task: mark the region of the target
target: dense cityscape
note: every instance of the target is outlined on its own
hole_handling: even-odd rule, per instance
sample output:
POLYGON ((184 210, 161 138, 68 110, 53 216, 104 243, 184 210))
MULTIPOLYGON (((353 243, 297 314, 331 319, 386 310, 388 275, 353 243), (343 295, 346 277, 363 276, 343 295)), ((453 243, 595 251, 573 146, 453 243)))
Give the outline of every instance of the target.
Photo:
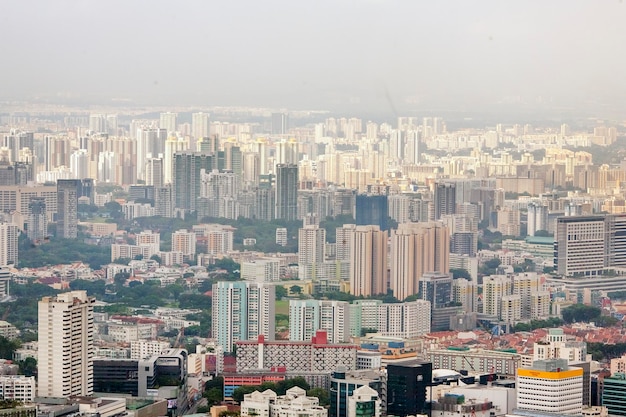
POLYGON ((142 113, 90 113, 60 108, 0 115, 4 141, 0 151, 0 247, 4 373, 0 381, 3 399, 36 405, 37 413, 184 415, 196 413, 284 416, 531 415, 619 415, 625 404, 626 334, 623 329, 626 208, 622 183, 626 178, 622 125, 600 120, 545 126, 509 124, 451 129, 441 116, 403 117, 382 123, 318 112, 295 112, 257 108, 186 110, 142 113))
POLYGON ((626 5, 621 1, 555 0, 548 2, 365 0, 265 1, 139 0, 47 0, 43 1, 0 1, 0 158, 0 417, 626 417, 626 59, 621 51, 626 37, 626 5))

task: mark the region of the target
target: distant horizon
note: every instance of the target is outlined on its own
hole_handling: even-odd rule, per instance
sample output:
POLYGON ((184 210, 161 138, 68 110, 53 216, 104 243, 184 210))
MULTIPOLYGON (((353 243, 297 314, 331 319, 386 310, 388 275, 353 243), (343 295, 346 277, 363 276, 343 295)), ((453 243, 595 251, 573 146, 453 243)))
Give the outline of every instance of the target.
POLYGON ((471 3, 450 1, 416 2, 401 0, 322 0, 315 2, 293 2, 286 0, 215 2, 189 0, 173 3, 162 0, 90 2, 75 0, 27 2, 5 2, 0 5, 0 13, 11 18, 0 24, 0 56, 4 57, 3 75, 0 79, 0 100, 32 101, 39 99, 86 105, 110 104, 113 100, 129 100, 137 106, 197 105, 202 106, 258 106, 295 109, 326 109, 334 113, 399 116, 423 111, 490 112, 505 114, 523 112, 551 115, 588 115, 621 119, 626 112, 626 84, 622 82, 626 61, 621 52, 626 36, 626 6, 620 1, 599 3, 581 0, 531 1, 509 4, 493 0, 471 3))

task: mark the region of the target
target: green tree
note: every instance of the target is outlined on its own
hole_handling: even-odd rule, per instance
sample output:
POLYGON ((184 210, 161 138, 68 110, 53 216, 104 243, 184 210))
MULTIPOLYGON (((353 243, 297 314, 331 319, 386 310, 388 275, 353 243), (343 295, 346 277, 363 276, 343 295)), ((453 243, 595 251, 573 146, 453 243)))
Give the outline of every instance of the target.
POLYGON ((287 297, 288 293, 287 289, 280 285, 276 285, 278 286, 275 286, 275 294, 276 300, 281 300, 286 297, 287 297))
POLYGON ((596 321, 600 318, 601 314, 601 310, 597 307, 589 306, 582 304, 574 304, 562 310, 562 316, 565 323, 583 322, 587 323, 596 321))
POLYGON ((290 292, 294 294, 298 294, 298 295, 302 293, 302 289, 301 287, 297 285, 294 285, 290 287, 290 292))
POLYGON ((471 280, 471 276, 467 270, 463 269, 452 268, 450 271, 453 275, 453 279, 466 278, 464 279, 471 280))
POLYGON ((18 362, 20 373, 21 374, 27 376, 35 376, 37 373, 37 361, 35 358, 29 357, 22 361, 18 362))
POLYGON ((307 396, 316 397, 319 399, 319 405, 325 407, 330 405, 330 396, 329 391, 323 388, 312 388, 307 391, 307 396))
POLYGON ((234 390, 232 397, 234 401, 238 403, 242 402, 245 394, 249 394, 257 390, 259 388, 256 386, 240 386, 234 390))

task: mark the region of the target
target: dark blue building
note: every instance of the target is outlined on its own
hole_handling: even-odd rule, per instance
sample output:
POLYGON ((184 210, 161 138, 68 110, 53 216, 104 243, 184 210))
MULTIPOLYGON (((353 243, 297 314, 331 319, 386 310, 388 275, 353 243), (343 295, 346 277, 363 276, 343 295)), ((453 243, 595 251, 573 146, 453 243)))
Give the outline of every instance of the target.
POLYGON ((356 195, 356 225, 378 225, 382 231, 388 230, 388 200, 386 195, 363 195, 356 195))

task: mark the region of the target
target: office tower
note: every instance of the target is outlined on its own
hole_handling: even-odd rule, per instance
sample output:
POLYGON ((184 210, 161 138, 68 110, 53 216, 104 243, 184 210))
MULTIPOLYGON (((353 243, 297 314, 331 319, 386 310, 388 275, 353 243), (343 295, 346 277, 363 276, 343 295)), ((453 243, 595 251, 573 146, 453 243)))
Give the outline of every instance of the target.
POLYGON ((267 340, 274 340, 275 334, 275 286, 261 283, 238 281, 240 282, 219 282, 213 285, 212 320, 213 337, 224 352, 232 352, 235 342, 256 339, 262 335, 267 340))
POLYGON ((276 168, 276 193, 275 202, 276 206, 275 211, 275 218, 290 221, 297 220, 297 201, 298 179, 298 167, 294 164, 279 164, 276 168))
POLYGON ((86 291, 72 291, 40 299, 38 306, 38 397, 48 397, 67 398, 71 396, 87 396, 93 394, 93 361, 94 349, 93 344, 94 330, 93 307, 95 303, 95 298, 87 296, 86 291))
POLYGON ((388 415, 403 416, 422 414, 426 412, 426 389, 431 385, 432 377, 432 363, 423 362, 413 359, 410 360, 396 361, 387 365, 387 411, 388 415))
POLYGON ((456 183, 435 183, 434 198, 433 202, 435 211, 435 220, 439 220, 443 214, 444 215, 455 214, 456 206, 456 183))
POLYGON ((356 196, 356 225, 377 225, 380 229, 384 231, 388 230, 388 203, 386 195, 370 195, 360 194, 356 196))
POLYGON ((271 118, 271 130, 272 134, 279 135, 284 135, 288 133, 289 127, 289 118, 288 113, 272 113, 271 118))
POLYGON ((448 273, 433 273, 429 272, 424 274, 419 281, 419 289, 418 296, 420 299, 429 301, 434 308, 447 306, 453 300, 452 281, 453 283, 452 275, 448 273))
POLYGON ((554 264, 558 273, 569 276, 576 275, 601 275, 607 267, 620 266, 613 263, 612 260, 620 259, 626 251, 626 242, 615 238, 615 234, 609 230, 614 228, 609 224, 622 224, 626 216, 577 216, 559 217, 556 222, 555 245, 555 255, 554 264))
POLYGON ((145 179, 146 185, 154 186, 156 188, 163 187, 164 183, 163 178, 163 158, 147 158, 145 166, 145 179))
POLYGON ((214 169, 218 169, 215 156, 192 152, 179 152, 174 155, 173 160, 173 175, 172 180, 174 197, 173 198, 175 208, 191 211, 196 210, 197 199, 201 196, 201 171, 210 172, 214 169))
POLYGON ((583 388, 583 369, 569 366, 566 359, 551 359, 534 361, 532 366, 528 368, 519 368, 517 372, 516 386, 517 392, 517 409, 527 410, 566 415, 580 415, 582 410, 583 388))
POLYGON ((209 114, 200 112, 198 113, 192 113, 192 134, 193 138, 197 140, 205 137, 209 137, 210 133, 210 129, 209 114))
POLYGON ((304 280, 315 280, 319 278, 320 271, 325 259, 325 253, 326 233, 325 229, 319 227, 314 225, 310 225, 299 229, 298 238, 298 255, 299 279, 304 280))
POLYGON ((290 300, 289 305, 290 341, 310 341, 318 330, 326 330, 329 343, 335 344, 349 342, 350 334, 350 306, 349 302, 335 301, 311 300, 290 300))
POLYGON ((56 236, 61 238, 74 239, 77 237, 77 226, 78 220, 77 213, 79 193, 79 188, 81 188, 81 180, 57 180, 57 204, 56 227, 56 236))
POLYGON ((167 113, 161 113, 160 115, 159 128, 166 130, 168 135, 171 135, 176 132, 177 128, 177 121, 178 113, 165 112, 167 113))
POLYGON ((47 226, 46 200, 45 197, 32 197, 28 205, 29 211, 27 226, 27 237, 35 244, 39 244, 44 242, 48 235, 47 226))
POLYGON ((388 236, 386 231, 381 231, 378 226, 357 226, 349 236, 351 249, 350 254, 350 292, 354 295, 368 296, 387 293, 387 240, 388 236))
POLYGON ((172 252, 182 252, 184 259, 193 259, 196 254, 196 236, 194 232, 183 229, 177 231, 172 233, 171 248, 172 252))
POLYGON ((18 239, 19 231, 17 225, 10 223, 0 222, 0 267, 11 265, 16 266, 18 262, 18 239))
POLYGON ((391 234, 390 279, 391 288, 395 297, 402 300, 411 295, 418 293, 420 278, 427 272, 449 273, 449 236, 447 228, 439 222, 425 222, 423 223, 408 223, 400 224, 397 230, 392 230, 391 234))
POLYGON ((626 415, 626 375, 623 371, 622 372, 614 373, 609 377, 604 377, 603 380, 602 401, 602 405, 608 409, 608 414, 611 416, 622 416, 626 415))

